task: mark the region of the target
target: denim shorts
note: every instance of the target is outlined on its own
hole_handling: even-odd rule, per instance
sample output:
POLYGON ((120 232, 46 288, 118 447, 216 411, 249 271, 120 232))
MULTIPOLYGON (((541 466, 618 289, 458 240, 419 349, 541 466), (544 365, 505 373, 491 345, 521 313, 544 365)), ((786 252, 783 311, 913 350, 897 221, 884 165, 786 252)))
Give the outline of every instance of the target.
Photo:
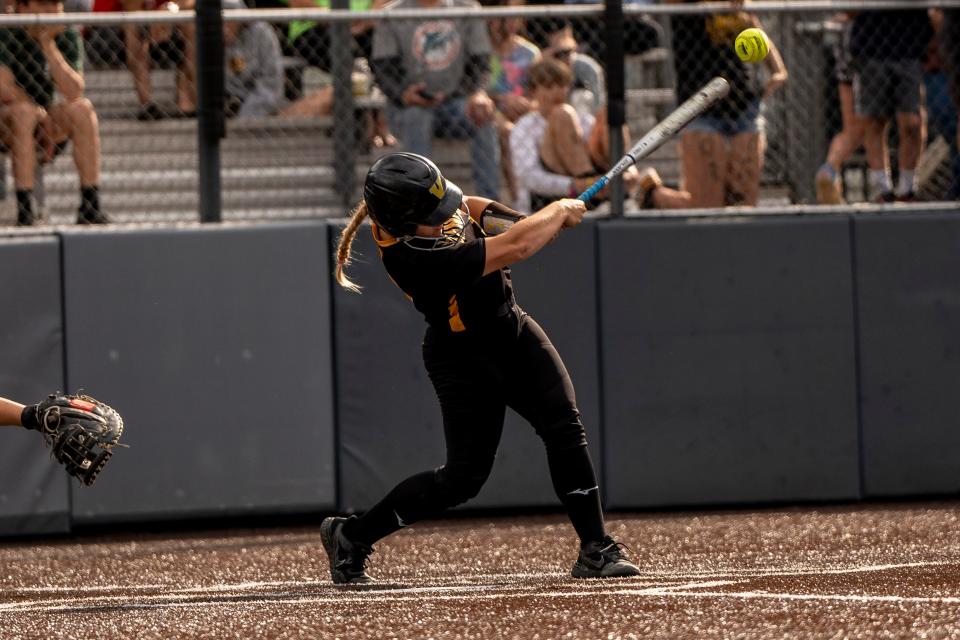
POLYGON ((727 118, 710 115, 699 116, 686 127, 686 131, 696 131, 714 133, 719 133, 728 137, 743 133, 763 133, 765 129, 765 122, 762 112, 762 103, 757 99, 742 113, 737 118, 727 118))

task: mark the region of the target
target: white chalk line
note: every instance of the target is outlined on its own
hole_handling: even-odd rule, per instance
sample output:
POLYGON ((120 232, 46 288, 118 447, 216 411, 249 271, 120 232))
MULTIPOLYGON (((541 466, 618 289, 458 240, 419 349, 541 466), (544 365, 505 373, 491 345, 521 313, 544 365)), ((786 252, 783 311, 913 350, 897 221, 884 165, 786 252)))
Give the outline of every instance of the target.
MULTIPOLYGON (((125 584, 82 586, 44 586, 4 588, 3 593, 12 595, 49 593, 53 594, 74 592, 95 593, 122 591, 126 593, 165 591, 172 593, 196 593, 260 589, 265 588, 330 586, 329 580, 298 580, 294 581, 252 581, 229 584, 201 585, 171 589, 171 584, 125 584)), ((746 577, 779 577, 815 574, 822 575, 826 574, 833 575, 872 572, 927 566, 949 566, 957 563, 933 561, 857 566, 838 568, 797 568, 793 569, 735 568, 698 571, 671 572, 667 571, 642 574, 637 578, 651 580, 679 580, 741 576, 746 577)), ((435 587, 439 583, 468 584, 472 581, 502 581, 524 579, 564 579, 570 576, 564 572, 551 573, 538 572, 516 572, 510 573, 469 574, 458 576, 442 576, 420 579, 435 587)))
MULTIPOLYGON (((338 588, 325 581, 286 581, 256 582, 188 587, 155 594, 140 593, 149 598, 150 602, 129 602, 130 592, 169 588, 162 585, 120 585, 80 588, 35 587, 18 590, 24 592, 61 593, 123 591, 120 595, 49 599, 0 604, 0 613, 41 612, 59 612, 82 609, 115 608, 124 610, 262 605, 344 604, 376 601, 501 599, 523 597, 565 598, 604 595, 620 595, 640 597, 675 597, 843 601, 858 602, 932 603, 953 604, 960 603, 960 596, 933 597, 855 594, 801 594, 787 593, 702 591, 710 588, 732 585, 759 577, 863 573, 930 566, 944 566, 954 564, 932 561, 837 568, 809 568, 805 570, 736 570, 737 580, 701 580, 670 585, 662 584, 680 574, 655 574, 624 580, 586 583, 578 583, 573 591, 564 588, 575 586, 567 580, 567 574, 518 573, 463 576, 459 584, 437 585, 442 579, 430 579, 433 585, 374 589, 338 588), (277 591, 258 593, 262 589, 292 588, 326 588, 323 595, 306 594, 301 591, 277 591), (510 580, 536 578, 539 584, 509 584, 510 580), (463 580, 493 579, 495 583, 463 584, 463 580), (204 595, 220 596, 219 600, 203 600, 190 598, 204 595), (564 582, 541 584, 544 579, 564 582)), ((720 571, 711 576, 718 577, 732 573, 720 571)))

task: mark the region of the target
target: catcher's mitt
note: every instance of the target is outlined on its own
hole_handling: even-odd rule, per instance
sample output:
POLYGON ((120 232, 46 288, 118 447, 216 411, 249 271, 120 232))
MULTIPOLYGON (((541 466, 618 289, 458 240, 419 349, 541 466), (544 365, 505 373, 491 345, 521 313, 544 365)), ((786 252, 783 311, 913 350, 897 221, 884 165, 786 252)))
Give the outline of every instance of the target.
POLYGON ((89 396, 65 394, 57 392, 33 406, 36 427, 43 435, 46 443, 51 449, 51 453, 65 468, 67 472, 88 487, 94 483, 99 473, 112 455, 113 447, 120 446, 119 441, 124 427, 122 417, 112 407, 89 396))

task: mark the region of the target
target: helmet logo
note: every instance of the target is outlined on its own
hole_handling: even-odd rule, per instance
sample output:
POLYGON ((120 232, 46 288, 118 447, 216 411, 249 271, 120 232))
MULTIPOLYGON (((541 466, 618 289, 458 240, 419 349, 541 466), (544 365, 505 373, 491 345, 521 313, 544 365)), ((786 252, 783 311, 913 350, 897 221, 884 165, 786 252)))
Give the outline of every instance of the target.
POLYGON ((429 189, 430 193, 436 196, 438 200, 442 199, 445 193, 445 189, 442 177, 438 176, 434 184, 429 189))

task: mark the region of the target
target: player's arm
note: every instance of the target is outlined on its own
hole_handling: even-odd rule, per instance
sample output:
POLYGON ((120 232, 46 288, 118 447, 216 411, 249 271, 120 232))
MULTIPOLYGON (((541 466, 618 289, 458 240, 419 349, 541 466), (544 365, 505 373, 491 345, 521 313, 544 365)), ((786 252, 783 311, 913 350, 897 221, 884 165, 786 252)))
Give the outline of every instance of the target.
POLYGON ((484 269, 484 276, 506 266, 520 262, 530 257, 555 238, 562 229, 576 226, 581 220, 586 210, 583 202, 573 199, 564 199, 552 203, 535 213, 519 220, 503 233, 485 240, 486 255, 484 269))

